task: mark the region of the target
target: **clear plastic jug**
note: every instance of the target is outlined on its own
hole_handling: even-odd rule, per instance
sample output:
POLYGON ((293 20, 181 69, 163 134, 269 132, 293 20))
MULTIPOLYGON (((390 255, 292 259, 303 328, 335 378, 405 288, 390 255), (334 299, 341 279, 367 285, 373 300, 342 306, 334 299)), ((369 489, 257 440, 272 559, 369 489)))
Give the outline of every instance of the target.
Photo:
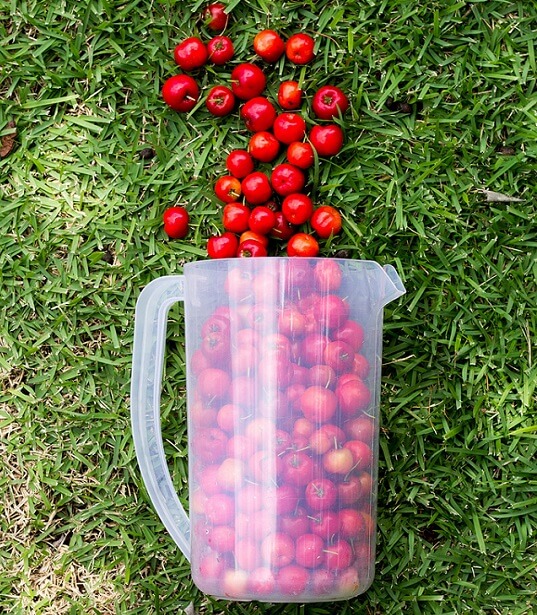
POLYGON ((272 602, 320 602, 351 598, 366 591, 374 577, 380 380, 383 306, 406 292, 395 269, 372 262, 341 259, 271 257, 204 261, 185 264, 184 275, 157 278, 142 291, 136 306, 131 398, 133 436, 140 469, 151 500, 166 528, 191 564, 193 580, 201 591, 221 599, 272 602), (160 397, 168 309, 176 301, 185 301, 185 318, 189 475, 189 517, 180 503, 166 463, 160 427, 160 397))

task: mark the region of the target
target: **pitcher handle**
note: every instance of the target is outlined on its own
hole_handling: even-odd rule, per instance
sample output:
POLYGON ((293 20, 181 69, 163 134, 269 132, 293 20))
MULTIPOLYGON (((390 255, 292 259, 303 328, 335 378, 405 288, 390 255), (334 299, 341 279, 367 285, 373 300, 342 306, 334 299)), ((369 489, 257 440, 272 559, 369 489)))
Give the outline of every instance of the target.
POLYGON ((177 496, 166 461, 161 433, 160 414, 160 404, 166 333, 167 315, 172 304, 184 300, 184 275, 169 275, 157 279, 149 283, 140 294, 136 306, 135 314, 131 393, 131 422, 136 454, 142 477, 148 493, 161 520, 185 556, 190 562, 190 521, 177 496))

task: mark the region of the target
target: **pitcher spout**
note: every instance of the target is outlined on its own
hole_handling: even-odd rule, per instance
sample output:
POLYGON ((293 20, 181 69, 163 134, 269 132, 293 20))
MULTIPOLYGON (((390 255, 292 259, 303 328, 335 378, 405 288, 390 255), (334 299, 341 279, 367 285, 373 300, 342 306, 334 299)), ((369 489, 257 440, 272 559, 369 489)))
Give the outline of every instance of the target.
POLYGON ((392 301, 405 294, 406 290, 398 273, 394 266, 387 264, 389 265, 384 265, 383 269, 386 277, 385 280, 384 293, 382 297, 382 304, 383 306, 392 301))

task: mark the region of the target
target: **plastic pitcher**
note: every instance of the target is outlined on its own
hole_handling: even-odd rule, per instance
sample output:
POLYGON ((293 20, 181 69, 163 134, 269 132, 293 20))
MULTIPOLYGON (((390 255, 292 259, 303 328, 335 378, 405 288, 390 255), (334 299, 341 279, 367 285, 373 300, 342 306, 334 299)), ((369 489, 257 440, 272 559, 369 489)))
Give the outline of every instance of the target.
POLYGON ((320 602, 350 598, 366 591, 374 577, 380 380, 383 306, 406 292, 395 269, 372 262, 341 259, 273 257, 203 261, 185 264, 184 275, 166 276, 152 281, 141 293, 136 307, 131 399, 133 433, 137 457, 145 485, 160 518, 191 565, 193 580, 201 591, 221 599, 275 602, 320 602), (166 463, 161 433, 159 408, 168 309, 176 301, 184 301, 186 354, 189 478, 189 517, 180 503, 166 463))

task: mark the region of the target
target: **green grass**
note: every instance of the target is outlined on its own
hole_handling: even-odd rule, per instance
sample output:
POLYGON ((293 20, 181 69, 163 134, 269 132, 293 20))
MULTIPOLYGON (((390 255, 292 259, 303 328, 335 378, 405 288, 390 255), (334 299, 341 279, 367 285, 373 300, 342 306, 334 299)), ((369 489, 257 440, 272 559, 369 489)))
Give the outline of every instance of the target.
MULTIPOLYGON (((340 206, 345 222, 343 233, 321 249, 326 257, 345 249, 351 257, 396 264, 408 293, 385 310, 377 577, 369 592, 355 600, 334 605, 227 604, 202 597, 189 580, 189 566, 160 524, 141 485, 130 433, 129 394, 134 305, 141 289, 154 277, 180 271, 183 263, 205 257, 204 238, 219 229, 220 208, 212 193, 212 182, 223 169, 224 153, 248 140, 237 116, 218 122, 202 106, 185 117, 166 110, 158 94, 163 80, 176 72, 170 53, 176 41, 201 29, 195 17, 204 2, 11 0, 0 7, 0 138, 17 127, 16 149, 0 161, 0 277, 2 293, 0 312, 0 612, 14 614, 175 614, 191 603, 205 613, 347 613, 530 614, 537 594, 536 364, 537 298, 537 99, 535 50, 537 10, 533 3, 492 0, 474 2, 389 0, 294 2, 234 1, 229 32, 236 42, 238 60, 252 59, 252 36, 263 27, 315 33, 318 47, 315 62, 301 70, 279 61, 268 83, 271 96, 280 79, 302 78, 308 97, 320 84, 337 83, 351 95, 351 109, 345 119, 346 147, 336 159, 320 163, 313 187, 317 200, 340 206), (193 229, 185 241, 166 241, 161 228, 162 210, 175 203, 188 205, 193 229), (486 202, 483 188, 520 198, 522 202, 486 202), (142 160, 140 151, 152 147, 156 157, 142 160)), ((181 312, 173 309, 162 409, 165 442, 176 481, 186 485, 186 442, 181 312)), ((202 90, 229 77, 229 67, 199 73, 202 90)))

